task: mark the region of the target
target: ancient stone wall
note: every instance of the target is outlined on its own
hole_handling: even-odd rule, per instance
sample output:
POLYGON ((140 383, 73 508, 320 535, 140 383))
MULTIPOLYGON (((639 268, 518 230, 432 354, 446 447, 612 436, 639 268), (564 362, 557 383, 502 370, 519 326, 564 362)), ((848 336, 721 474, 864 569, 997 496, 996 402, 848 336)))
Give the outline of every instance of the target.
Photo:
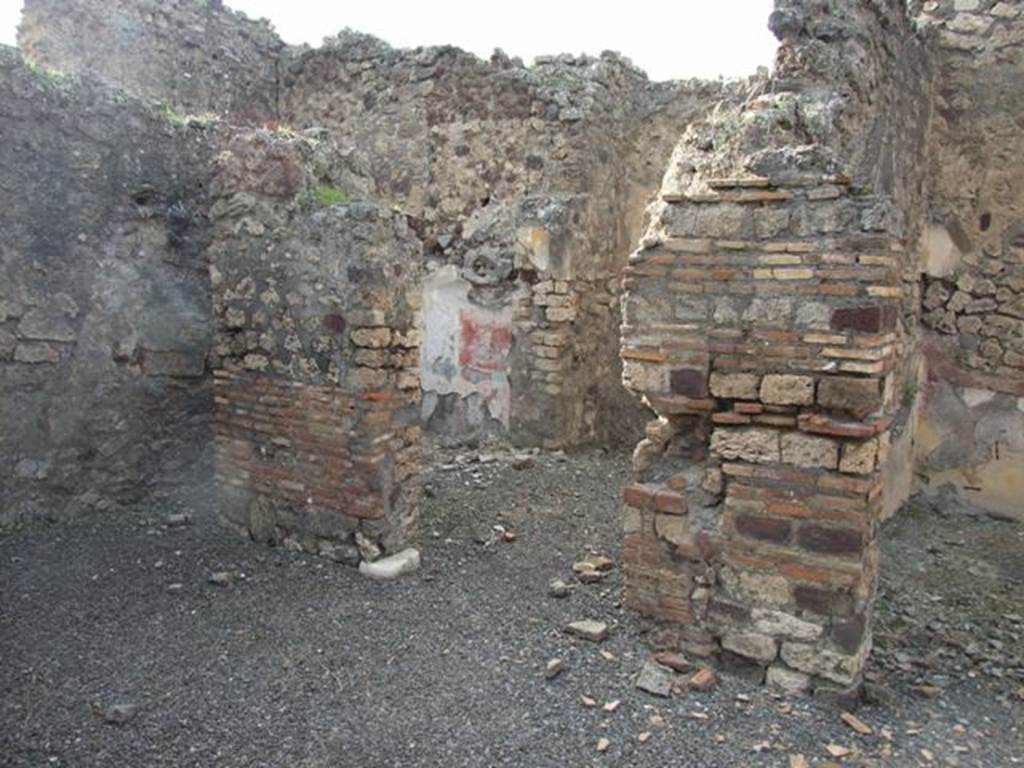
POLYGON ((214 2, 114 2, 29 0, 20 38, 27 53, 43 64, 74 70, 91 69, 130 92, 164 101, 180 112, 211 111, 238 119, 273 121, 296 128, 324 127, 348 155, 348 163, 374 180, 378 196, 416 216, 434 275, 425 285, 424 419, 429 428, 463 439, 494 432, 522 443, 554 447, 591 442, 636 442, 647 415, 621 385, 617 341, 620 278, 625 255, 640 234, 643 209, 651 198, 681 127, 716 100, 738 98, 750 84, 684 82, 656 84, 619 56, 543 58, 530 68, 497 52, 488 62, 452 47, 397 50, 371 37, 346 31, 318 49, 291 49, 279 42, 268 26, 229 12, 214 2), (547 269, 548 248, 560 249, 560 265, 547 269))
POLYGON ((1019 86, 1024 75, 1024 7, 1019 3, 994 0, 951 0, 915 4, 919 22, 927 35, 935 65, 935 102, 930 135, 930 219, 923 268, 926 277, 923 301, 928 377, 925 387, 917 471, 929 493, 951 482, 961 494, 981 506, 1017 517, 1024 517, 1024 409, 1024 184, 1024 94, 1019 86))
POLYGON ((315 136, 297 138, 262 131, 235 135, 217 156, 211 214, 215 236, 210 247, 215 333, 216 456, 222 516, 253 538, 318 553, 352 564, 402 549, 412 535, 418 494, 419 396, 419 343, 417 323, 421 245, 404 216, 372 201, 342 201, 338 183, 351 187, 329 142, 315 136))
POLYGON ((173 113, 229 115, 234 121, 253 122, 273 121, 277 115, 279 59, 286 48, 267 22, 251 20, 226 8, 217 0, 26 0, 18 43, 27 58, 56 71, 87 72, 138 97, 164 102, 173 113))
POLYGON ((672 158, 649 229, 627 268, 622 348, 626 381, 659 415, 634 456, 635 483, 626 489, 626 603, 660 623, 659 643, 708 656, 786 689, 847 689, 856 685, 868 650, 877 565, 877 521, 907 493, 920 295, 916 246, 924 211, 922 191, 930 73, 901 1, 809 3, 779 2, 771 24, 781 43, 772 80, 745 104, 691 125, 672 158))
POLYGON ((425 286, 424 418, 435 430, 463 436, 482 431, 508 432, 517 442, 555 447, 634 434, 641 415, 618 384, 619 365, 615 349, 622 256, 640 232, 641 214, 681 125, 715 99, 735 98, 741 86, 700 83, 654 84, 619 56, 544 58, 530 69, 497 53, 488 63, 452 47, 398 51, 369 36, 344 33, 323 48, 298 55, 285 73, 283 116, 291 123, 324 125, 375 180, 380 193, 420 218, 434 273, 425 286))
POLYGON ((158 111, 92 81, 60 76, 23 62, 16 50, 0 47, 0 230, 4 231, 0 251, 0 526, 32 517, 54 517, 90 508, 105 508, 158 489, 192 485, 208 476, 203 457, 209 442, 211 399, 205 359, 209 341, 209 282, 203 252, 206 237, 205 196, 210 129, 199 124, 173 125, 158 111))

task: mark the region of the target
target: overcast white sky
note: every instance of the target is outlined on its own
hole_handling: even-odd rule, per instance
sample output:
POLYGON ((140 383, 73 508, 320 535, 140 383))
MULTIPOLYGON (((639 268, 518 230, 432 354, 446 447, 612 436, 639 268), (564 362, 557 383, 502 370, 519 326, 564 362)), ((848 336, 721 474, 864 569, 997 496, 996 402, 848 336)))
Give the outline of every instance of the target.
MULTIPOLYGON (((484 0, 370 0, 362 2, 329 3, 324 0, 226 0, 226 4, 253 17, 268 17, 286 42, 319 44, 322 38, 346 27, 371 33, 399 47, 451 43, 487 58, 496 46, 528 62, 537 54, 568 52, 597 54, 606 49, 618 50, 646 70, 653 79, 746 75, 772 63, 776 42, 766 27, 773 0, 628 0, 621 2, 562 0, 510 0, 501 3, 484 0)), ((0 43, 13 44, 22 0, 0 0, 0 43)))

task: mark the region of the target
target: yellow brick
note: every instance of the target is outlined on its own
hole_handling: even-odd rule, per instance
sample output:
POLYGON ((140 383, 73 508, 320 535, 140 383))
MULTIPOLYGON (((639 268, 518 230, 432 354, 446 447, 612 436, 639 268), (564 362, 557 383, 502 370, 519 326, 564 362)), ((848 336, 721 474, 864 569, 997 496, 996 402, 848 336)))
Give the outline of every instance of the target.
POLYGON ((801 268, 794 268, 790 269, 772 269, 774 278, 778 280, 802 280, 813 279, 815 275, 813 269, 801 268))
POLYGON ((859 373, 872 375, 881 373, 885 367, 882 362, 870 363, 842 361, 839 366, 840 370, 844 372, 859 373))
POLYGON ((803 337, 803 342, 811 344, 843 344, 847 343, 846 337, 842 335, 822 334, 808 334, 803 337))
POLYGON ((868 286, 867 291, 869 295, 874 297, 897 298, 903 297, 903 291, 902 287, 896 286, 868 286))
POLYGON ((759 263, 770 265, 799 265, 803 263, 801 256, 792 254, 768 254, 759 257, 759 263))
POLYGON ((861 255, 858 260, 861 265, 870 266, 881 266, 893 268, 897 266, 896 260, 891 257, 866 255, 861 255))

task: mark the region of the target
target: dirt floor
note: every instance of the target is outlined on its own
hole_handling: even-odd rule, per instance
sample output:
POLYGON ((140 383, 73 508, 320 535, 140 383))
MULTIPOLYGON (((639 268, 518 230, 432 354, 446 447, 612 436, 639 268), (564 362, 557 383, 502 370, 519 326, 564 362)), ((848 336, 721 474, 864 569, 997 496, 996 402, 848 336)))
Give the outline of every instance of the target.
POLYGON ((1010 766, 1024 761, 1024 527, 947 505, 914 505, 884 529, 885 551, 869 687, 873 702, 856 711, 873 733, 860 736, 840 719, 841 710, 812 699, 784 697, 736 679, 721 678, 714 691, 659 699, 633 688, 634 676, 647 657, 636 621, 619 606, 619 571, 560 600, 547 595, 552 578, 571 580, 571 563, 592 550, 619 559, 619 496, 629 462, 625 454, 540 455, 531 468, 516 469, 505 453, 456 455, 438 450, 425 485, 421 534, 422 570, 394 584, 368 581, 352 569, 297 553, 260 547, 219 529, 208 499, 146 506, 57 526, 38 526, 0 537, 0 766, 367 766, 789 766, 801 754, 810 766, 1010 766), (609 622, 612 636, 599 646, 564 635, 564 623, 585 617, 609 622), (543 667, 552 658, 563 658, 566 670, 548 682, 543 667), (191 512, 191 525, 168 527, 168 514, 191 512), (226 586, 209 580, 220 571, 229 574, 226 586), (516 534, 508 543, 495 525, 516 534))

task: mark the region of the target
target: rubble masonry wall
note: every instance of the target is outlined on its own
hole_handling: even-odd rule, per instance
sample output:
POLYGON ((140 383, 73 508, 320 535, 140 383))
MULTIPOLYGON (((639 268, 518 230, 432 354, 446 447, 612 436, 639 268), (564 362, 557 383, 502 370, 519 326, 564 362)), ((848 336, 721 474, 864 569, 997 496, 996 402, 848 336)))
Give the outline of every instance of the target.
POLYGON ((916 470, 923 489, 931 494, 948 483, 972 503, 1012 517, 1024 519, 1024 386, 1024 178, 1024 97, 1019 86, 1024 73, 1024 10, 1018 2, 962 1, 916 3, 917 18, 928 38, 935 67, 934 106, 930 130, 929 173, 929 222, 925 247, 923 313, 928 377, 922 389, 923 401, 916 470))
POLYGON ((23 61, 16 50, 0 47, 0 229, 5 234, 0 249, 0 525, 112 507, 150 493, 210 481, 208 456, 212 401, 205 359, 210 340, 209 278, 203 257, 209 139, 201 125, 173 125, 158 111, 94 81, 61 76, 23 61))

